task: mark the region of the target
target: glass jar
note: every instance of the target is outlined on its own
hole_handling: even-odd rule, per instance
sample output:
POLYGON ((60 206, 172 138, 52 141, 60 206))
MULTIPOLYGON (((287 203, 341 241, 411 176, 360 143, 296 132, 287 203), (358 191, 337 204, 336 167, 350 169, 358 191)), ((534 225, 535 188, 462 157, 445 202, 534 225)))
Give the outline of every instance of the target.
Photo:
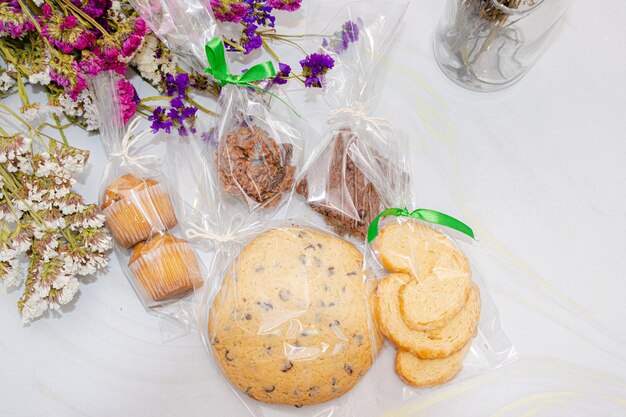
POLYGON ((446 8, 435 33, 434 49, 437 62, 445 74, 456 83, 471 90, 480 91, 496 91, 511 85, 522 77, 538 57, 552 29, 569 4, 569 0, 447 0, 446 8))

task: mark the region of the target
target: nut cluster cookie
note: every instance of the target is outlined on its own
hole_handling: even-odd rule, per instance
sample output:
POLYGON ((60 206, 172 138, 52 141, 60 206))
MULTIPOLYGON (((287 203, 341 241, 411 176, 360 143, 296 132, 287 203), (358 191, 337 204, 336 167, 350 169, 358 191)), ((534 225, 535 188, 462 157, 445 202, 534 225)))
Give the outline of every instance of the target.
POLYGON ((209 323, 209 335, 213 356, 230 382, 249 396, 262 402, 300 406, 324 402, 339 397, 351 389, 370 367, 383 339, 372 331, 368 313, 368 291, 362 280, 362 255, 353 245, 335 236, 309 228, 289 227, 272 229, 261 234, 248 244, 230 268, 213 303, 209 323))
POLYGON ((467 259, 446 236, 425 225, 411 221, 384 226, 374 244, 374 248, 382 264, 393 272, 379 282, 376 293, 375 316, 382 333, 397 346, 396 371, 405 382, 417 386, 432 385, 442 383, 454 377, 462 367, 462 360, 468 350, 476 331, 480 315, 480 294, 477 286, 472 283, 470 268, 467 259))
POLYGON ((236 129, 225 137, 217 154, 217 161, 219 176, 226 192, 235 196, 241 196, 265 207, 273 207, 279 203, 283 193, 288 191, 293 187, 296 168, 291 162, 293 149, 291 144, 279 144, 264 130, 257 126, 251 127, 243 126, 236 129))

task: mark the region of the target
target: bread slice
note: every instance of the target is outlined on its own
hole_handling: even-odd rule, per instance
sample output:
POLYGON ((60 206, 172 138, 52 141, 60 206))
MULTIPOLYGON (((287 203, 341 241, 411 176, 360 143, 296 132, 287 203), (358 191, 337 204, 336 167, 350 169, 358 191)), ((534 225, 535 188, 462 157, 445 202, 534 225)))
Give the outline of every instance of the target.
POLYGON ((465 304, 471 287, 471 277, 467 262, 459 257, 466 258, 459 251, 446 248, 432 253, 436 256, 436 261, 430 273, 414 280, 405 285, 400 291, 400 309, 404 320, 410 329, 423 331, 431 331, 439 329, 446 325, 462 308, 465 304))
POLYGON ((406 383, 413 386, 420 387, 436 385, 444 383, 455 377, 462 369, 463 360, 471 345, 470 341, 460 350, 447 357, 439 359, 421 359, 409 352, 403 350, 399 350, 396 355, 395 366, 396 374, 406 383))
POLYGON ((409 351, 422 359, 436 359, 446 357, 460 350, 473 336, 479 320, 480 312, 480 297, 478 287, 473 285, 470 291, 466 304, 446 325, 437 331, 425 332, 410 329, 403 320, 400 309, 399 293, 403 287, 414 279, 408 274, 394 274, 389 275, 380 282, 377 289, 376 306, 376 318, 382 333, 401 349, 409 351))
POLYGON ((393 223, 383 227, 373 244, 374 248, 378 253, 379 258, 384 267, 393 272, 406 273, 411 274, 416 277, 420 277, 428 275, 437 262, 440 253, 448 250, 458 253, 458 261, 466 263, 461 267, 469 271, 469 266, 466 259, 449 238, 430 227, 414 221, 406 221, 401 223, 393 223))

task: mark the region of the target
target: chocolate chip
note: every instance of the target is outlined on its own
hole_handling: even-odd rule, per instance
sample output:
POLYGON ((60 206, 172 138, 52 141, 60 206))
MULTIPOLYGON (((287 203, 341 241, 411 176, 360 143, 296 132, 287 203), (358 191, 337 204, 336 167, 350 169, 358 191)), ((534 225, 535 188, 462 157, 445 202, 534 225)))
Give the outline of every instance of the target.
POLYGON ((338 389, 335 387, 331 387, 331 392, 336 393, 334 392, 338 392, 338 389))
POLYGON ((329 327, 332 328, 339 327, 340 325, 339 321, 335 320, 329 324, 329 327))
POLYGON ((275 388, 275 386, 271 386, 267 387, 264 387, 264 391, 267 393, 271 393, 274 392, 275 388))
POLYGON ((320 249, 322 249, 323 245, 321 243, 317 243, 317 247, 320 249))
POLYGON ((353 371, 353 369, 351 365, 347 364, 344 365, 344 370, 348 375, 352 375, 353 371))
POLYGON ((320 307, 325 307, 326 305, 324 301, 320 301, 319 304, 320 307))
POLYGON ((318 394, 319 394, 320 388, 316 386, 314 387, 309 388, 308 393, 310 397, 314 396, 318 394))
POLYGON ((305 250, 307 250, 311 249, 316 250, 315 246, 313 244, 309 244, 306 248, 305 246, 305 250))
POLYGON ((288 301, 291 297, 291 293, 289 290, 285 289, 281 289, 279 293, 279 298, 283 301, 288 301))
POLYGON ((360 334, 355 334, 353 337, 357 345, 359 346, 363 345, 364 341, 364 336, 360 334))
POLYGON ((256 304, 261 307, 264 311, 270 311, 273 309, 273 305, 269 303, 263 302, 257 302, 256 304))
POLYGON ((306 256, 304 255, 300 255, 298 258, 300 262, 304 265, 306 265, 306 256))
POLYGON ((266 269, 262 266, 259 266, 257 267, 253 270, 257 273, 263 272, 266 269))
POLYGON ((246 387, 246 390, 245 388, 244 393, 248 394, 252 388, 253 387, 246 387))
POLYGON ((252 315, 250 313, 246 313, 244 317, 246 321, 247 320, 251 320, 252 319, 252 315))
POLYGON ((298 408, 302 408, 303 406, 303 404, 295 404, 294 407, 298 408))
POLYGON ((294 346, 297 347, 301 347, 301 345, 299 341, 300 340, 296 340, 294 343, 294 346))
POLYGON ((356 276, 357 274, 357 272, 356 271, 352 271, 348 273, 347 272, 347 276, 356 276))
POLYGON ((310 336, 316 334, 316 332, 314 330, 308 329, 303 331, 299 334, 303 337, 305 337, 310 336))
POLYGON ((331 380, 331 385, 334 386, 337 384, 337 380, 334 376, 331 380))
POLYGON ((330 291, 330 287, 326 284, 324 286, 324 290, 326 291, 330 291))
POLYGON ((332 307, 336 305, 334 304, 336 303, 332 302, 328 304, 328 307, 332 307))
POLYGON ((282 372, 287 372, 293 368, 293 363, 290 361, 285 361, 282 366, 281 369, 282 372))
POLYGON ((234 361, 234 357, 229 350, 226 350, 225 355, 226 360, 229 361, 234 361))
POLYGON ((329 277, 333 276, 335 273, 335 267, 331 266, 332 267, 328 267, 327 273, 329 277))
POLYGON ((272 351, 272 347, 271 346, 267 347, 266 345, 265 349, 265 353, 268 355, 271 355, 272 351))
POLYGON ((300 238, 304 238, 304 233, 303 231, 299 231, 297 234, 297 237, 300 238))

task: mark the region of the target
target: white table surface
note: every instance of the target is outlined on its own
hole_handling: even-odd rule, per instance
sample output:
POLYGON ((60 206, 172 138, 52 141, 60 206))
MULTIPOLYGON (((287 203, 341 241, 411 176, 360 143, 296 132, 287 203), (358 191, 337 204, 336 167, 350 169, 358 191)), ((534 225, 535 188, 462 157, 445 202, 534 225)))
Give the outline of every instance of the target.
MULTIPOLYGON (((467 92, 448 81, 437 67, 432 54, 432 33, 443 7, 443 0, 412 0, 404 20, 406 24, 390 56, 387 81, 378 114, 391 119, 411 136, 421 206, 441 210, 467 221, 476 229, 482 241, 477 263, 501 315, 502 326, 520 356, 514 365, 431 391, 412 402, 390 406, 388 416, 626 416, 626 256, 626 57, 624 53, 626 6, 622 0, 574 0, 544 55, 524 79, 501 93, 486 95, 467 92)), ((200 340, 193 335, 162 344, 158 321, 144 311, 114 256, 107 273, 82 285, 78 301, 61 316, 41 320, 23 328, 15 306, 19 294, 14 291, 0 297, 0 416, 215 416, 244 416, 245 411, 216 373, 200 340)), ((87 137, 73 129, 72 143, 92 150, 88 177, 77 189, 94 202, 106 157, 97 136, 87 137)))

